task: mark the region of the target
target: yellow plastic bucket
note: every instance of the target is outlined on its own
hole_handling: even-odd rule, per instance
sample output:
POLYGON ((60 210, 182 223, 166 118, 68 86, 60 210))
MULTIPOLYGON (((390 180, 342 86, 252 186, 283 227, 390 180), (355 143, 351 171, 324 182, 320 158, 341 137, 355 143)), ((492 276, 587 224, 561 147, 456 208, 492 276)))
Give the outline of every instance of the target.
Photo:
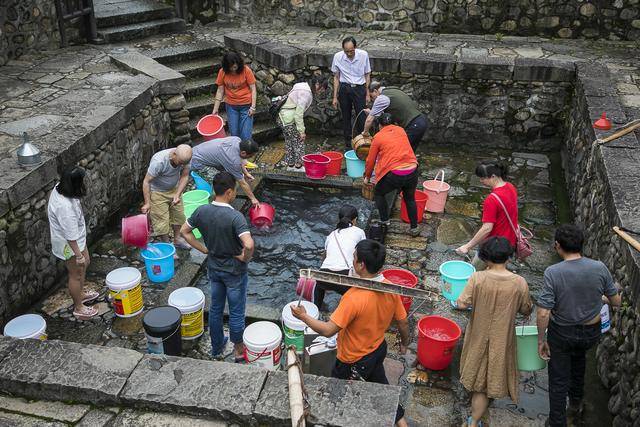
POLYGON ((168 305, 179 309, 182 315, 181 332, 182 339, 187 340, 192 340, 201 336, 204 331, 204 315, 205 295, 200 289, 193 287, 184 287, 173 291, 169 296, 168 305))
POLYGON ((450 185, 444 181, 444 170, 440 170, 433 180, 427 180, 423 182, 423 188, 428 196, 427 202, 425 207, 426 211, 434 213, 440 213, 444 211, 448 193, 450 189, 450 185), (442 175, 441 180, 437 180, 441 173, 442 175))
POLYGON ((47 339, 46 328, 47 327, 46 322, 42 316, 35 314, 26 314, 17 317, 8 322, 5 326, 3 332, 5 336, 7 336, 19 339, 34 339, 45 340, 47 339))
POLYGON ((142 288, 140 284, 141 279, 141 275, 140 271, 132 267, 124 267, 113 270, 106 276, 106 284, 109 289, 109 299, 111 300, 116 316, 124 318, 132 317, 142 312, 144 305, 143 301, 142 288))

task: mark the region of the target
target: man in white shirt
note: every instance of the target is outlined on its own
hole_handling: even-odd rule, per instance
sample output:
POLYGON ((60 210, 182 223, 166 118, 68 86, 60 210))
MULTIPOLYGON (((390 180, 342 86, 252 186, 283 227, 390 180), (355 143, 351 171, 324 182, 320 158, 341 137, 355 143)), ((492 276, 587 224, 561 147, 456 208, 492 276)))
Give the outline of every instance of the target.
POLYGON ((369 101, 369 93, 368 88, 370 81, 371 68, 368 53, 363 50, 356 48, 357 44, 353 37, 347 37, 342 42, 342 50, 334 55, 331 70, 334 74, 333 101, 333 107, 337 108, 339 103, 343 121, 343 132, 346 148, 351 150, 352 128, 352 109, 356 115, 356 123, 354 135, 362 132, 364 124, 364 114, 359 114, 369 101))

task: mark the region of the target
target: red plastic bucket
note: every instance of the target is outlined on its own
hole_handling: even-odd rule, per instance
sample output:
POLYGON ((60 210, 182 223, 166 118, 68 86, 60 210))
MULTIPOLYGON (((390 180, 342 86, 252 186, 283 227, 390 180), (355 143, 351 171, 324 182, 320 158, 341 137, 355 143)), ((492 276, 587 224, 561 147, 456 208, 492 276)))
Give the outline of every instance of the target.
POLYGON ((147 247, 150 233, 150 225, 146 214, 140 214, 138 215, 122 218, 121 224, 122 230, 122 242, 126 245, 131 245, 143 249, 147 247))
POLYGON ((253 225, 257 227, 269 227, 272 225, 275 214, 275 209, 270 205, 266 203, 260 203, 260 205, 257 209, 254 205, 249 210, 249 214, 250 220, 253 225))
POLYGON ((326 174, 335 176, 340 175, 342 167, 342 163, 344 156, 342 153, 335 151, 326 151, 321 154, 331 159, 327 166, 327 170, 326 174))
POLYGON ((316 153, 318 154, 308 154, 302 157, 304 164, 306 176, 311 179, 322 179, 326 177, 327 173, 327 167, 330 162, 330 158, 322 154, 316 153))
POLYGON ((420 364, 428 369, 435 370, 442 370, 448 367, 452 360, 457 342, 460 337, 462 332, 460 327, 454 322, 444 317, 435 315, 422 317, 418 322, 418 331, 417 358, 420 364))
MULTIPOLYGON (((417 210, 417 222, 420 223, 422 222, 425 208, 429 197, 425 192, 420 190, 415 190, 415 198, 417 210)), ((406 206, 403 197, 401 200, 401 219, 406 223, 410 222, 406 206)))
POLYGON ((315 304, 314 297, 314 293, 316 285, 316 280, 314 279, 304 277, 300 277, 297 283, 296 288, 296 294, 306 300, 310 302, 314 302, 315 304))
MULTIPOLYGON (((407 270, 401 269, 389 269, 381 271, 381 273, 386 279, 392 283, 406 287, 413 288, 417 286, 418 282, 418 278, 414 274, 407 270)), ((412 304, 412 297, 401 296, 402 303, 407 313, 409 313, 410 308, 412 304)))
POLYGON ((222 118, 218 115, 209 114, 203 117, 199 120, 196 126, 198 133, 203 136, 206 141, 218 138, 222 138, 226 136, 224 129, 224 122, 222 118))

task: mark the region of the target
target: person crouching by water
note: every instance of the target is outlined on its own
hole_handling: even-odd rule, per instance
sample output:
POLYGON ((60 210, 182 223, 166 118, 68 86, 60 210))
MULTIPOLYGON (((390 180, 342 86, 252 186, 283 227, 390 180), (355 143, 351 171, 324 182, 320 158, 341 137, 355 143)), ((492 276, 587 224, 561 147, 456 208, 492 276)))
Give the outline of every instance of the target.
POLYGON ((74 304, 73 316, 81 320, 85 320, 97 315, 98 311, 95 307, 89 307, 84 304, 94 300, 100 295, 94 291, 83 292, 87 268, 90 262, 90 258, 86 244, 86 227, 80 199, 86 195, 86 188, 84 180, 86 174, 85 170, 79 167, 71 167, 62 172, 60 182, 53 187, 49 198, 47 211, 49 222, 52 253, 58 258, 64 260, 68 273, 68 289, 74 304))
MULTIPOLYGON (((303 306, 291 306, 292 314, 322 336, 331 337, 337 333, 337 358, 332 373, 332 377, 348 380, 361 380, 383 384, 388 384, 383 364, 387 351, 385 332, 394 320, 401 335, 400 353, 404 354, 410 342, 407 314, 398 295, 356 288, 350 288, 343 296, 337 308, 331 316, 328 322, 320 321, 309 316, 303 306)), ((386 281, 380 272, 385 262, 386 252, 384 245, 366 238, 357 244, 353 256, 353 269, 359 277, 380 282, 386 281)), ((396 416, 396 425, 402 427, 407 426, 403 407, 399 405, 396 416)))
POLYGON ((524 278, 507 270, 506 263, 515 250, 505 237, 491 237, 480 246, 479 255, 480 259, 487 264, 487 269, 473 274, 456 302, 458 309, 465 309, 472 307, 471 317, 466 329, 460 364, 460 381, 467 390, 472 393, 471 406, 471 415, 467 422, 469 426, 482 426, 481 419, 488 407, 489 399, 509 396, 514 402, 518 402, 519 374, 516 361, 515 320, 517 312, 528 317, 533 307, 529 294, 528 285, 524 278))
POLYGON ((610 272, 602 262, 581 256, 584 239, 583 231, 575 225, 563 224, 555 231, 555 249, 563 261, 547 268, 544 273, 544 283, 541 294, 537 301, 538 352, 541 358, 549 361, 548 365, 549 403, 550 408, 548 424, 553 427, 567 425, 567 393, 569 397, 569 411, 574 420, 573 424, 578 426, 583 411, 584 381, 586 362, 586 352, 598 343, 601 335, 601 324, 600 313, 604 302, 616 306, 620 306, 621 299, 610 272), (545 329, 548 334, 545 341, 545 329))
MULTIPOLYGON (((353 256, 355 248, 358 243, 366 238, 365 232, 357 226, 358 211, 354 206, 346 205, 339 210, 339 219, 335 230, 331 232, 325 241, 325 250, 326 256, 321 266, 320 270, 344 275, 348 275, 353 265, 353 256)), ((350 287, 317 282, 314 292, 314 302, 321 310, 326 290, 331 290, 339 293, 342 295, 350 289, 350 287)))
POLYGON ((247 266, 253 255, 254 245, 245 217, 230 205, 236 198, 236 181, 230 173, 224 171, 217 174, 213 180, 213 189, 216 195, 214 202, 198 207, 181 228, 181 234, 192 247, 203 253, 208 255, 207 264, 209 281, 211 289, 211 300, 209 316, 209 325, 213 358, 221 357, 228 339, 223 333, 223 312, 227 300, 229 305, 229 320, 230 338, 234 345, 234 354, 236 363, 241 363, 244 359, 243 333, 245 326, 245 311, 248 279, 247 266), (204 245, 197 240, 192 231, 195 227, 201 232, 204 245))
POLYGON ((285 142, 285 154, 283 159, 278 165, 278 167, 286 167, 302 168, 302 157, 305 153, 305 143, 306 137, 304 119, 304 113, 311 106, 314 94, 321 94, 327 89, 328 83, 327 79, 321 76, 314 76, 310 86, 307 82, 296 83, 288 94, 286 101, 279 111, 276 121, 277 124, 282 130, 285 142))
POLYGON ((385 196, 394 190, 401 191, 405 202, 410 222, 410 235, 414 237, 418 236, 420 232, 417 225, 417 208, 415 198, 415 193, 418 182, 418 162, 405 131, 399 126, 395 125, 393 117, 387 113, 383 113, 380 117, 379 122, 382 128, 374 137, 366 161, 366 166, 364 176, 364 184, 369 183, 375 166, 375 174, 377 181, 374 192, 374 200, 380 216, 380 221, 385 229, 389 224, 390 209, 385 196))
MULTIPOLYGON (((506 181, 508 170, 507 166, 496 161, 484 161, 477 165, 475 173, 482 184, 491 188, 491 194, 483 201, 482 218, 482 225, 470 241, 456 249, 457 254, 467 255, 469 251, 489 237, 498 236, 506 238, 515 249, 516 235, 511 225, 517 228, 518 220, 518 194, 515 186, 506 181)), ((472 262, 477 271, 483 270, 486 266, 476 253, 472 262)))

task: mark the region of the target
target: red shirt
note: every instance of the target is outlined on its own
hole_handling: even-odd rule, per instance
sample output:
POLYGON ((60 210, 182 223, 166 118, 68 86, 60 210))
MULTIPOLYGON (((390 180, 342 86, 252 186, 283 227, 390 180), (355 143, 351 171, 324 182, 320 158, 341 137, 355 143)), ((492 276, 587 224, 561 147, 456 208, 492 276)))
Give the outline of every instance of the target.
POLYGON ((389 125, 382 128, 373 138, 369 152, 366 160, 365 177, 370 178, 375 167, 375 175, 378 182, 389 172, 393 170, 406 168, 412 166, 417 166, 417 160, 404 129, 395 125, 389 125))
MULTIPOLYGON (((498 201, 495 196, 489 195, 484 201, 483 206, 482 223, 494 223, 493 228, 488 237, 499 236, 507 238, 514 247, 516 244, 516 236, 505 214, 504 210, 498 201)), ((517 227, 518 221, 517 190, 512 184, 507 182, 504 186, 498 187, 491 191, 499 196, 506 208, 515 227, 517 227)))

